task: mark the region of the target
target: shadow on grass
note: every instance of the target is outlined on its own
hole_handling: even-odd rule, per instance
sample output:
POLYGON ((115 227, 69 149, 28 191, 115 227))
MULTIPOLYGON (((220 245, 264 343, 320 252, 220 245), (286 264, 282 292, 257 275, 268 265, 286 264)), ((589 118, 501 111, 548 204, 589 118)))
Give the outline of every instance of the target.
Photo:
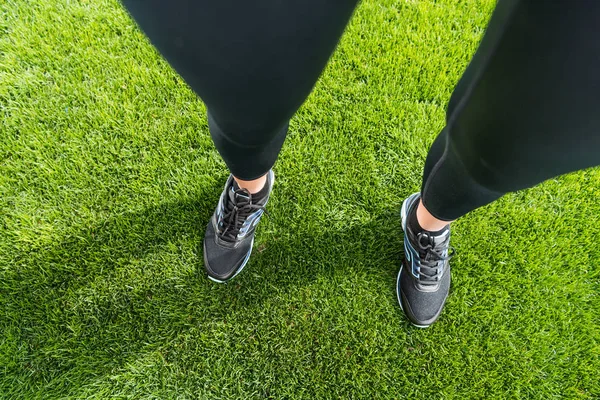
POLYGON ((53 381, 58 386, 68 381, 73 370, 87 381, 103 379, 118 369, 154 351, 167 349, 183 335, 214 331, 217 325, 231 321, 244 331, 244 316, 260 312, 275 297, 285 296, 311 284, 317 279, 334 279, 337 274, 361 273, 383 283, 389 290, 390 301, 394 301, 395 276, 402 249, 398 210, 392 209, 372 217, 369 223, 342 230, 326 229, 310 234, 308 227, 295 231, 287 227, 279 227, 269 242, 255 246, 253 257, 243 273, 225 285, 214 284, 205 277, 202 258, 202 240, 206 223, 212 213, 222 186, 205 186, 194 198, 160 205, 137 213, 128 213, 88 227, 79 228, 65 240, 51 247, 17 255, 15 264, 5 276, 2 308, 7 318, 3 322, 10 345, 3 352, 13 360, 5 372, 25 381, 34 389, 53 381), (132 288, 127 285, 131 276, 123 278, 122 272, 131 269, 139 269, 142 281, 138 287, 132 288), (177 263, 180 267, 161 268, 162 261, 177 263))

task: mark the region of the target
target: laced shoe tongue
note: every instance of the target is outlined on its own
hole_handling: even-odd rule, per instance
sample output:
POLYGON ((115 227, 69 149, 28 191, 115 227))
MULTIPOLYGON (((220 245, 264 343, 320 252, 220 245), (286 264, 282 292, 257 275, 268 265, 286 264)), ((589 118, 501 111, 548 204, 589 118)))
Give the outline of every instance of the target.
POLYGON ((419 246, 418 250, 421 257, 422 258, 428 261, 433 259, 435 257, 432 253, 427 250, 430 245, 432 249, 436 249, 437 247, 442 246, 446 247, 450 233, 450 229, 445 229, 441 234, 435 235, 426 234, 419 237, 420 243, 423 248, 419 246))
POLYGON ((233 186, 232 186, 228 194, 229 200, 230 200, 226 206, 230 211, 235 205, 242 206, 250 203, 250 195, 245 191, 240 190, 236 191, 233 186))
POLYGON ((224 205, 224 213, 223 220, 220 226, 220 231, 223 240, 229 241, 237 235, 238 230, 243 222, 243 219, 247 217, 248 211, 243 208, 251 204, 251 199, 249 194, 242 190, 235 191, 233 185, 227 193, 227 200, 224 205))

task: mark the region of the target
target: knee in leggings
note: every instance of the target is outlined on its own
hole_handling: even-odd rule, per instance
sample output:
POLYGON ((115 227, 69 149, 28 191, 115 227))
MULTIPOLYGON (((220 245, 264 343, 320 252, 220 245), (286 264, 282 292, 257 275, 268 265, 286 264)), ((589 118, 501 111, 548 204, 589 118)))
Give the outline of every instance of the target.
POLYGON ((280 118, 262 118, 259 116, 245 117, 241 116, 235 117, 231 117, 226 121, 217 121, 209 111, 208 116, 209 128, 213 136, 217 136, 240 147, 259 147, 267 145, 287 127, 288 120, 280 118))
POLYGON ((506 161, 501 163, 502 159, 488 157, 482 152, 470 157, 462 158, 462 162, 469 176, 482 188, 489 191, 500 193, 506 193, 521 189, 518 183, 517 171, 510 172, 510 167, 513 163, 506 158, 502 158, 506 161))

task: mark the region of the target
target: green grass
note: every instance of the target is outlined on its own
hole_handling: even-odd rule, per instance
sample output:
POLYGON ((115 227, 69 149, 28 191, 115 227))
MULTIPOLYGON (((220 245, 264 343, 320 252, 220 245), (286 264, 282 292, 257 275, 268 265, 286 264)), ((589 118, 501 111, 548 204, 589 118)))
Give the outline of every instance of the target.
POLYGON ((512 194, 459 220, 454 227, 453 288, 441 319, 427 331, 414 328, 404 318, 395 298, 395 280, 402 251, 399 209, 402 199, 418 189, 426 151, 443 125, 445 107, 453 87, 474 52, 494 5, 492 1, 416 1, 364 0, 332 60, 310 97, 292 121, 290 134, 276 167, 277 181, 267 217, 260 227, 253 258, 242 274, 229 284, 217 286, 203 275, 201 239, 228 172, 209 138, 204 106, 153 49, 114 0, 28 1, 0 1, 0 398, 286 398, 535 399, 600 397, 600 245, 600 170, 588 170, 552 180, 530 190, 512 194))

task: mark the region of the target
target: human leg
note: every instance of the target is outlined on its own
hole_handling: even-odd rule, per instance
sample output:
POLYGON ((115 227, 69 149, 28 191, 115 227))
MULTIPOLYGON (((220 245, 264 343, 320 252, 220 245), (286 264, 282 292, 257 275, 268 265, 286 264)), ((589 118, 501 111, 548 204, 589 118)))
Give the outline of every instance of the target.
POLYGON ((235 178, 229 180, 207 230, 205 241, 205 264, 210 277, 220 282, 229 279, 243 268, 251 251, 255 225, 259 219, 272 184, 268 174, 276 160, 285 138, 289 120, 308 95, 334 49, 358 0, 305 0, 248 2, 239 0, 170 0, 122 0, 126 7, 154 45, 206 104, 210 132, 216 147, 235 178), (253 196, 266 184, 267 188, 261 197, 253 196))
MULTIPOLYGON (((426 162, 421 193, 421 214, 438 222, 451 221, 510 192, 530 187, 554 176, 600 164, 600 74, 600 44, 596 34, 600 4, 592 0, 579 2, 557 1, 541 4, 533 1, 500 0, 479 48, 453 94, 447 111, 447 125, 432 145, 426 162)), ((405 259, 398 278, 399 301, 413 323, 428 325, 436 319, 443 306, 449 285, 450 269, 447 260, 448 252, 431 241, 429 250, 420 251, 420 257, 409 262, 405 259), (419 290, 421 260, 427 257, 432 258, 437 282, 448 281, 438 292, 419 290), (418 309, 426 306, 436 311, 419 315, 418 309)), ((419 253, 417 237, 421 233, 417 224, 413 224, 413 229, 406 233, 405 243, 419 253)), ((416 212, 419 202, 408 213, 408 220, 416 212)))

